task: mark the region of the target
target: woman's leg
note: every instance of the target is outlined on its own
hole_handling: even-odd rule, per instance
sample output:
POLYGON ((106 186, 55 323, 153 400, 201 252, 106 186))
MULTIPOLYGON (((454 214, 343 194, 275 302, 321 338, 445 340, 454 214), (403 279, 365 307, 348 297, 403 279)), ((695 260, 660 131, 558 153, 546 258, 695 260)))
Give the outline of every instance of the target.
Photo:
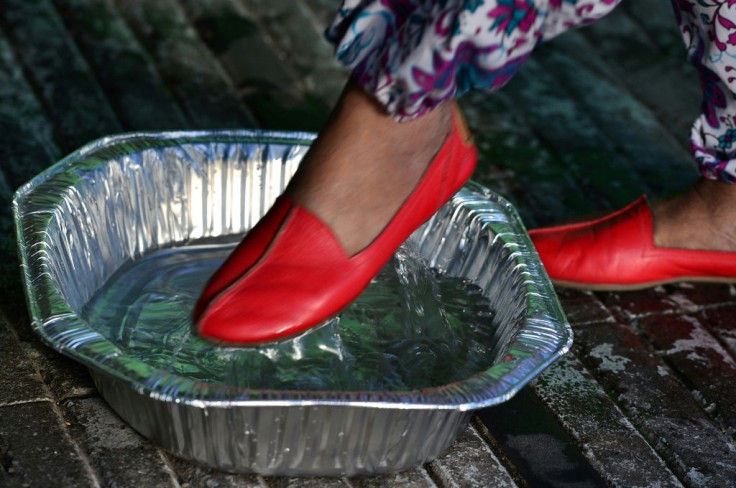
POLYGON ((355 255, 377 236, 407 197, 446 138, 451 128, 450 102, 444 103, 425 116, 406 123, 398 123, 378 105, 372 97, 351 80, 345 89, 326 126, 310 150, 285 192, 297 204, 303 206, 322 219, 333 232, 348 255, 355 255))
POLYGON ((398 1, 389 3, 346 0, 327 35, 337 46, 338 58, 352 69, 354 76, 330 119, 286 193, 322 218, 335 233, 351 256, 377 235, 413 187, 450 129, 448 101, 471 87, 493 90, 505 84, 518 69, 539 40, 549 39, 572 27, 590 23, 612 10, 619 0, 538 1, 532 0, 510 3, 493 0, 454 0, 443 2, 398 1))
POLYGON ((540 39, 552 37, 568 27, 588 22, 611 9, 619 0, 447 0, 440 2, 421 0, 372 1, 347 0, 329 33, 338 45, 338 56, 354 73, 330 119, 280 200, 246 237, 207 284, 194 313, 201 335, 246 344, 285 338, 327 319, 359 294, 402 241, 467 179, 475 163, 475 153, 459 117, 451 116, 450 99, 471 87, 493 90, 506 83, 540 39))
POLYGON ((662 247, 736 251, 736 163, 736 40, 736 6, 725 0, 674 0, 676 16, 691 60, 699 72, 704 96, 700 116, 693 126, 691 144, 703 178, 694 188, 685 193, 652 205, 655 244, 662 247))
POLYGON ((336 58, 350 69, 355 80, 398 120, 405 121, 419 117, 447 100, 461 95, 472 88, 490 91, 498 89, 508 82, 540 41, 550 39, 571 28, 591 23, 612 11, 621 0, 393 0, 344 0, 336 18, 326 33, 328 39, 336 45, 336 58))
POLYGON ((686 192, 652 204, 654 232, 654 241, 657 247, 736 252, 736 185, 718 180, 712 180, 703 178, 692 188, 686 192))
POLYGON ((689 191, 650 206, 642 199, 620 211, 592 221, 530 231, 533 241, 552 280, 561 285, 604 290, 635 289, 676 281, 736 281, 736 184, 736 99, 736 5, 724 0, 674 0, 675 12, 692 61, 700 75, 704 95, 701 114, 693 126, 691 144, 703 178, 689 191))

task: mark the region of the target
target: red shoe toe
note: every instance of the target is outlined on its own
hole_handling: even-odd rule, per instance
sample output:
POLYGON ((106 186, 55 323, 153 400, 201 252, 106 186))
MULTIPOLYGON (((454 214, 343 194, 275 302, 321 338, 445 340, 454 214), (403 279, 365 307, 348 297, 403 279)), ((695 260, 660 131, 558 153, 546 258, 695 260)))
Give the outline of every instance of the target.
POLYGON ((264 217, 249 231, 247 239, 243 240, 228 257, 226 261, 210 279, 205 289, 198 299, 193 315, 195 323, 199 321, 207 305, 219 294, 241 277, 243 271, 252 267, 263 254, 281 227, 284 220, 293 206, 291 200, 284 198, 278 198, 264 217))
POLYGON ((456 114, 452 131, 413 191, 383 231, 363 250, 353 256, 347 256, 331 230, 317 217, 306 209, 294 204, 288 197, 282 197, 246 237, 208 283, 195 309, 195 319, 200 335, 207 338, 247 345, 256 345, 295 336, 337 314, 361 293, 406 238, 435 212, 467 181, 475 167, 476 148, 464 138, 460 117, 456 114))
POLYGON ((250 266, 248 272, 209 303, 199 320, 199 332, 202 336, 234 343, 263 343, 294 335, 321 322, 347 305, 362 289, 353 265, 327 226, 304 208, 291 204, 291 209, 282 222, 281 231, 256 266, 250 266))
POLYGON ((577 288, 607 290, 640 289, 664 283, 687 281, 736 281, 736 253, 666 248, 659 248, 654 245, 651 213, 645 197, 614 213, 596 220, 530 231, 530 236, 550 277, 555 284, 577 288))

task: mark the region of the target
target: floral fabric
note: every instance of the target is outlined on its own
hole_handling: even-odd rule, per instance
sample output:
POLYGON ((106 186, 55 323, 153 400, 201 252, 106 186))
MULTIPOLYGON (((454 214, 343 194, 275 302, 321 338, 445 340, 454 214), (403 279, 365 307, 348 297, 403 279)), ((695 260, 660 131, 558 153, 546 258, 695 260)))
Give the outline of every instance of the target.
MULTIPOLYGON (((510 80, 539 41, 552 38, 568 29, 593 22, 611 11, 621 0, 343 0, 342 6, 327 33, 327 38, 336 45, 336 57, 352 70, 354 78, 400 121, 415 119, 447 99, 458 96, 472 88, 496 90, 510 80)), ((704 95, 701 114, 692 128, 691 142, 696 160, 704 177, 736 183, 736 0, 672 0, 676 17, 692 62, 699 71, 704 95)))
POLYGON ((676 18, 686 45, 690 59, 699 72, 703 95, 700 117, 696 120, 691 133, 691 145, 702 175, 706 178, 723 180, 732 183, 736 182, 736 0, 673 0, 676 18))
POLYGON ((572 27, 592 22, 609 12, 621 0, 344 0, 336 18, 327 32, 327 38, 336 45, 336 57, 352 70, 354 78, 371 93, 399 120, 410 120, 423 114, 446 99, 460 95, 472 87, 494 90, 508 82, 540 40, 549 39, 572 27))

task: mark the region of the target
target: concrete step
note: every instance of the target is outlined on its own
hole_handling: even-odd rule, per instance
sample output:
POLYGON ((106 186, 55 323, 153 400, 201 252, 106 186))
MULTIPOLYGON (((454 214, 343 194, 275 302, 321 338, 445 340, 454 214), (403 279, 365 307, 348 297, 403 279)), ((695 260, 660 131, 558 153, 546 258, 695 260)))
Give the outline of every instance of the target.
POLYGON ((104 135, 121 131, 122 127, 88 63, 78 49, 54 7, 48 0, 6 0, 0 7, 0 24, 13 46, 16 57, 39 100, 53 122, 55 141, 63 152, 69 152, 85 143, 104 135))
POLYGON ((582 448, 595 468, 602 473, 607 483, 613 486, 630 487, 641 486, 678 487, 682 486, 663 460, 632 424, 575 356, 570 354, 550 367, 533 384, 535 391, 549 409, 554 412, 563 426, 582 448))
POLYGON ((214 0, 209 2, 187 1, 183 2, 187 9, 187 14, 197 31, 230 79, 241 101, 251 108, 261 126, 272 129, 287 130, 316 131, 323 125, 327 115, 327 107, 315 100, 309 100, 299 89, 299 82, 292 69, 282 62, 282 53, 269 40, 268 34, 258 21, 257 17, 243 5, 233 0, 214 0))
POLYGON ((181 108, 162 80, 149 54, 144 50, 111 2, 91 2, 87 0, 55 0, 54 4, 62 15, 74 40, 90 66, 117 115, 124 130, 180 130, 188 126, 181 108))
POLYGON ((575 349, 583 362, 626 414, 632 423, 665 460, 670 468, 686 486, 701 486, 706 482, 707 486, 728 486, 732 481, 736 466, 733 455, 734 449, 733 441, 717 426, 685 387, 669 373, 668 368, 650 351, 629 325, 615 323, 588 324, 577 329, 575 349))
POLYGON ((252 127, 257 124, 250 111, 240 101, 235 88, 221 65, 214 59, 190 22, 180 4, 173 0, 158 0, 154 2, 132 2, 117 0, 114 4, 140 43, 155 61, 158 72, 183 109, 190 128, 201 129, 236 128, 252 127))

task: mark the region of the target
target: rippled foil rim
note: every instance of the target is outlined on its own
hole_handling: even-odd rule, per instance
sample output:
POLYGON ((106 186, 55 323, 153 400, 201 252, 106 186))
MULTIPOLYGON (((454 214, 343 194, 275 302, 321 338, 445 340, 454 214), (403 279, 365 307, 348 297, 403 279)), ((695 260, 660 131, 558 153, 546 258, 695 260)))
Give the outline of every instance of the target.
POLYGON ((477 220, 486 225, 511 253, 523 275, 526 294, 526 314, 523 324, 502 359, 490 368, 462 381, 419 391, 312 391, 247 389, 199 382, 157 369, 130 357, 82 321, 65 302, 48 270, 47 231, 52 221, 60 215, 59 204, 71 181, 78 179, 80 169, 88 170, 107 164, 110 158, 142 151, 185 144, 207 144, 215 142, 262 145, 266 144, 308 146, 315 136, 307 133, 241 130, 121 134, 103 138, 84 146, 37 176, 18 190, 13 198, 13 209, 26 297, 34 330, 49 346, 91 368, 123 382, 136 391, 152 398, 200 407, 337 405, 372 408, 472 410, 497 404, 507 400, 554 361, 568 351, 572 343, 572 331, 563 313, 552 286, 515 209, 506 200, 478 184, 470 181, 454 198, 454 203, 471 206, 477 220))

